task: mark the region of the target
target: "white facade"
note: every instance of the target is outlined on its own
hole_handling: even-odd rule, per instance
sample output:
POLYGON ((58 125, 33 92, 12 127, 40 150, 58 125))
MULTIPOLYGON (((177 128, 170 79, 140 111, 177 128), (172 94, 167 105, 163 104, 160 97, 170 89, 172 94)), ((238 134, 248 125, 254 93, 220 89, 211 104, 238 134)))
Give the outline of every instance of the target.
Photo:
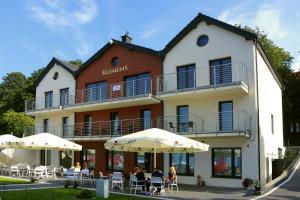
MULTIPOLYGON (((74 97, 75 92, 76 84, 74 76, 68 71, 63 67, 55 63, 54 65, 43 78, 37 86, 36 89, 36 100, 37 104, 44 106, 45 102, 45 92, 53 91, 53 105, 59 105, 59 102, 54 102, 59 100, 60 90, 62 89, 69 88, 69 95, 74 97), (55 81, 53 78, 55 72, 58 72, 58 77, 55 81)), ((36 128, 39 132, 43 132, 44 122, 45 119, 48 119, 49 132, 57 135, 62 137, 62 123, 63 117, 68 117, 68 125, 74 125, 74 112, 70 112, 63 109, 55 112, 43 111, 34 113, 35 117, 35 122, 36 128)), ((51 164, 59 166, 59 152, 54 150, 51 153, 51 164)), ((40 164, 40 151, 35 151, 35 163, 40 164)), ((71 99, 68 100, 71 101, 71 99)))
MULTIPOLYGON (((209 25, 204 21, 202 21, 172 48, 165 56, 163 67, 163 86, 165 90, 172 87, 176 89, 176 79, 170 77, 177 72, 177 67, 194 64, 196 69, 196 83, 195 91, 172 94, 162 94, 160 98, 164 100, 164 116, 177 116, 177 106, 188 105, 189 115, 197 115, 204 116, 204 132, 212 132, 217 129, 218 123, 219 102, 231 100, 233 104, 233 127, 238 127, 236 117, 240 111, 246 111, 250 116, 251 137, 233 136, 235 135, 228 133, 228 137, 224 132, 223 137, 218 136, 210 137, 206 134, 192 135, 193 138, 206 143, 210 145, 210 152, 198 153, 194 155, 194 176, 179 176, 178 182, 188 184, 196 184, 197 176, 200 175, 207 185, 234 187, 242 187, 242 180, 245 178, 259 179, 259 162, 258 155, 260 151, 261 178, 263 185, 266 181, 266 157, 273 159, 278 158, 278 148, 283 149, 282 116, 282 108, 281 89, 279 84, 260 55, 252 40, 247 40, 242 36, 236 34, 214 25, 209 25), (221 148, 232 147, 237 148, 241 148, 242 156, 242 178, 214 178, 212 175, 212 154, 211 149, 216 147, 221 148), (197 87, 209 85, 210 75, 209 66, 211 60, 226 58, 231 57, 232 69, 232 81, 238 80, 244 81, 248 85, 247 90, 241 90, 230 86, 226 87, 201 89, 197 91, 197 87), (197 44, 197 38, 202 35, 206 35, 210 38, 206 46, 200 47, 197 44), (247 78, 239 79, 240 70, 248 70, 247 78), (273 115, 274 121, 274 134, 271 133, 271 114, 273 115), (258 146, 258 123, 260 128, 260 150, 258 146), (256 82, 256 68, 258 68, 258 86, 256 82), (246 68, 244 69, 238 68, 237 64, 246 68), (259 107, 259 124, 257 111, 259 107), (256 63, 256 51, 258 55, 256 63), (258 97, 257 94, 257 85, 258 87, 258 97)), ((169 165, 169 155, 165 155, 165 172, 167 172, 169 165)), ((269 167, 269 175, 272 173, 271 168, 272 164, 270 160, 269 167)))

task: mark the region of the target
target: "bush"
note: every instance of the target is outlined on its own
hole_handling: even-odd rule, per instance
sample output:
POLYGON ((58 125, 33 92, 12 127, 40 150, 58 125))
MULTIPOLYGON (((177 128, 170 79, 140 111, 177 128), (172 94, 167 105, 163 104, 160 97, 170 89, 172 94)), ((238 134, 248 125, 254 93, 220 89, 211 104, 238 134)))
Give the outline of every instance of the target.
POLYGON ((31 183, 35 183, 40 181, 36 178, 31 178, 30 181, 31 183))
POLYGON ((75 197, 78 199, 92 199, 93 197, 94 196, 92 191, 88 190, 83 190, 75 197))
POLYGON ((249 178, 245 178, 242 183, 243 187, 246 188, 250 187, 253 183, 253 180, 249 178))
POLYGON ((78 187, 80 183, 79 181, 75 180, 73 184, 73 188, 75 189, 78 188, 78 187))
POLYGON ((71 182, 68 180, 64 182, 64 187, 67 188, 71 185, 71 182))

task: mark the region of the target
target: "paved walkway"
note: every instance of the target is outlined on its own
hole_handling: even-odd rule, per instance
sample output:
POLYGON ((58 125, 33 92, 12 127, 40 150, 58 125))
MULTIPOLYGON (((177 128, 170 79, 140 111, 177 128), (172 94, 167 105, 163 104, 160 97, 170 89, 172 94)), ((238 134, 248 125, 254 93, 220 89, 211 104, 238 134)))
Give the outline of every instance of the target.
MULTIPOLYGON (((289 179, 283 180, 281 184, 283 184, 285 185, 283 185, 277 189, 273 188, 276 190, 270 194, 266 196, 262 196, 258 199, 267 200, 300 200, 300 164, 299 164, 294 174, 290 180, 289 179)), ((280 184, 278 185, 279 187, 280 185, 280 184)))

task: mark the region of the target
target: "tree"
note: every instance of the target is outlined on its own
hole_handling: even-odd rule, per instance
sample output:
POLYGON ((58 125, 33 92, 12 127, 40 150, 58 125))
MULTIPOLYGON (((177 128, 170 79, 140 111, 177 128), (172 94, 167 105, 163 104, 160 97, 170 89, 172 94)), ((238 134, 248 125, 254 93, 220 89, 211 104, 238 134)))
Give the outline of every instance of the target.
POLYGON ((0 85, 0 116, 5 112, 9 110, 9 109, 13 110, 17 112, 21 112, 24 111, 24 101, 26 97, 26 76, 23 74, 19 72, 11 72, 13 73, 9 73, 2 78, 3 81, 0 85))
POLYGON ((23 113, 19 113, 11 110, 5 113, 4 112, 1 122, 1 134, 5 133, 8 134, 12 132, 13 132, 15 136, 19 136, 20 137, 23 135, 25 128, 32 128, 34 125, 34 120, 32 117, 28 116, 23 113))
POLYGON ((292 97, 297 90, 297 85, 300 85, 299 79, 296 79, 291 66, 293 62, 293 58, 289 52, 282 48, 278 46, 270 39, 268 37, 267 33, 261 30, 257 27, 254 29, 247 26, 242 28, 241 25, 237 25, 238 27, 250 32, 256 34, 258 39, 271 63, 279 75, 284 87, 283 94, 283 115, 287 117, 291 111, 292 113, 294 105, 293 104, 292 97))
POLYGON ((78 59, 72 60, 71 60, 68 62, 79 67, 81 66, 83 62, 81 61, 83 60, 78 59))
POLYGON ((27 78, 26 87, 26 91, 28 95, 28 98, 31 98, 35 96, 36 85, 35 87, 34 83, 35 83, 37 79, 43 71, 45 68, 43 67, 41 68, 36 70, 32 72, 30 76, 27 78))

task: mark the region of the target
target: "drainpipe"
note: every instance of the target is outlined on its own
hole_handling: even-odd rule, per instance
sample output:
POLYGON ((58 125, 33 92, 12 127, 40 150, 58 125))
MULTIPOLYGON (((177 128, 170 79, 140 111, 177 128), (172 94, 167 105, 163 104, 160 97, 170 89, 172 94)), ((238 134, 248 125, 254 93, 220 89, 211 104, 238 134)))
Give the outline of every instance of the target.
POLYGON ((260 120, 259 115, 259 100, 258 83, 258 75, 257 58, 257 46, 256 46, 257 44, 258 46, 257 41, 255 41, 255 60, 256 74, 256 89, 257 111, 257 131, 258 147, 258 176, 259 182, 261 179, 261 166, 260 168, 261 162, 260 153, 261 151, 260 146, 261 148, 260 143, 260 123, 259 118, 260 120))

